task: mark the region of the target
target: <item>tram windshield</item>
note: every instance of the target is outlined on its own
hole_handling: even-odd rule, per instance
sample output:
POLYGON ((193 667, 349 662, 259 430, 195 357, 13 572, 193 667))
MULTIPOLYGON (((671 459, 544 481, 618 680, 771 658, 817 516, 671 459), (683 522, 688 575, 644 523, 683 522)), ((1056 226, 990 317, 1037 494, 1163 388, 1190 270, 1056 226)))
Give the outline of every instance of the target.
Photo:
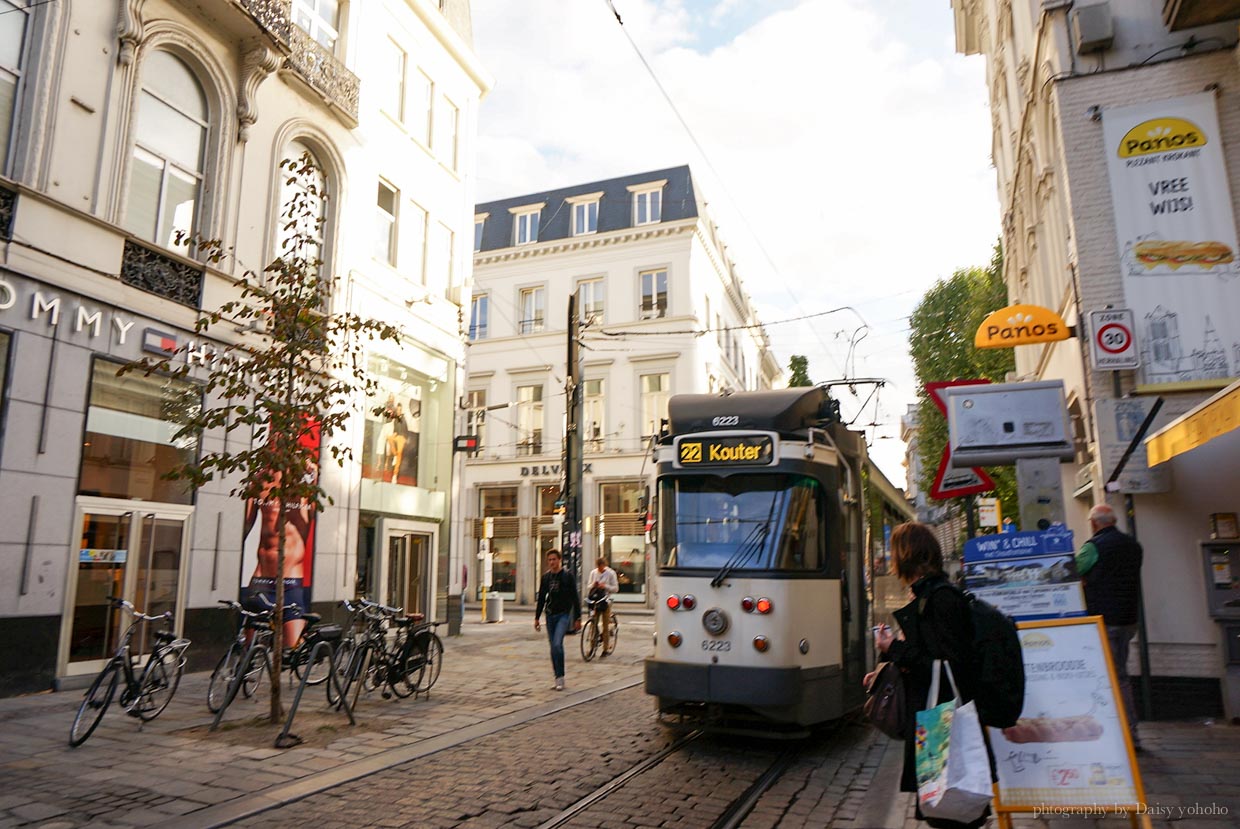
POLYGON ((660 568, 716 569, 719 580, 731 572, 747 570, 812 571, 823 566, 825 521, 822 485, 815 479, 807 476, 784 474, 671 477, 660 480, 658 551, 660 568))

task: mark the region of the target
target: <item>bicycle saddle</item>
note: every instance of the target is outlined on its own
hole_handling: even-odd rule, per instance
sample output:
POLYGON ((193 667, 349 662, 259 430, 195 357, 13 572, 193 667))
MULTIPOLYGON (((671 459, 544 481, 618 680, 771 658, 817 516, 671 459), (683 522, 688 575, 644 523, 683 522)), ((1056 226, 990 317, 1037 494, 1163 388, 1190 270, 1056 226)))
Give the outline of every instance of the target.
POLYGON ((306 612, 301 614, 300 618, 306 621, 310 625, 315 625, 321 622, 322 617, 321 614, 309 612, 306 612))

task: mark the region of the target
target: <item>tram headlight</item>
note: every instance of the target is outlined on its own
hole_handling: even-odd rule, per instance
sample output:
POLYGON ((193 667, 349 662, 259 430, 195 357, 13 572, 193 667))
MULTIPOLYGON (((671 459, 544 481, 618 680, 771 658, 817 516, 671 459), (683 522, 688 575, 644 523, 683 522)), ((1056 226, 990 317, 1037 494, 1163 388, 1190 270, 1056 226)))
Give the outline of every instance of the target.
POLYGON ((673 594, 668 596, 666 603, 669 609, 674 611, 680 608, 681 604, 681 600, 679 596, 673 594))
POLYGON ((770 645, 769 639, 766 636, 760 635, 753 638, 753 647, 759 652, 764 653, 769 649, 770 645))
POLYGON ((765 597, 757 599, 756 608, 760 614, 767 614, 771 613, 773 609, 773 605, 770 599, 765 597))
POLYGON ((678 648, 682 644, 683 638, 679 632, 672 632, 667 635, 667 640, 670 646, 674 648, 678 648))
POLYGON ((696 605, 696 599, 693 595, 687 594, 681 599, 682 606, 686 610, 692 610, 696 605))
POLYGON ((752 612, 755 608, 756 603, 753 597, 747 596, 741 600, 741 606, 743 611, 748 613, 752 612))

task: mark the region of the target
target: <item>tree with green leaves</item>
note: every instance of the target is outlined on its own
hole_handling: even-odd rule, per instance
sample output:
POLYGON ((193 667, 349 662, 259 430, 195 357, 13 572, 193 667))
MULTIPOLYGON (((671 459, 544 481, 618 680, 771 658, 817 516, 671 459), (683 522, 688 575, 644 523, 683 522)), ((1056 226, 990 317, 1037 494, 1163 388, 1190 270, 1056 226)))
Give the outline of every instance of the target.
MULTIPOLYGON (((916 377, 921 389, 917 406, 919 457, 922 475, 919 485, 926 493, 930 490, 948 438, 946 420, 924 390, 925 383, 963 379, 983 379, 1003 383, 1007 373, 1016 369, 1013 349, 979 349, 974 346, 975 333, 986 315, 1008 305, 1007 289, 1002 277, 1003 261, 1001 246, 997 242, 989 266, 959 269, 948 279, 937 281, 925 294, 910 318, 910 349, 916 377)), ((1014 467, 1004 466, 986 470, 996 482, 996 494, 1001 499, 1003 515, 1019 519, 1014 467)))
POLYGON ((788 384, 789 388, 812 386, 813 384, 808 375, 808 360, 806 356, 800 355, 791 355, 789 366, 790 376, 788 384))
MULTIPOLYGON (((119 369, 183 378, 193 375, 200 381, 176 408, 177 440, 190 440, 210 431, 239 432, 247 439, 207 452, 167 473, 196 489, 220 476, 235 482, 230 494, 253 505, 247 512, 266 510, 246 520, 273 521, 276 548, 270 720, 277 724, 284 716, 280 696, 284 630, 286 556, 292 519, 300 513, 318 513, 334 500, 322 487, 317 467, 327 454, 340 466, 353 457, 350 445, 331 439, 354 422, 363 401, 378 393, 378 384, 365 370, 365 344, 375 340, 399 340, 397 327, 331 307, 334 279, 324 274, 320 240, 327 194, 309 155, 280 162, 286 185, 279 230, 280 255, 259 274, 249 273, 238 284, 237 297, 198 317, 196 331, 217 341, 205 369, 193 372, 187 356, 196 346, 190 342, 161 358, 144 358, 119 369), (219 331, 239 332, 242 336, 218 337, 219 331)), ((225 253, 220 241, 191 237, 184 240, 207 261, 219 262, 225 253)))

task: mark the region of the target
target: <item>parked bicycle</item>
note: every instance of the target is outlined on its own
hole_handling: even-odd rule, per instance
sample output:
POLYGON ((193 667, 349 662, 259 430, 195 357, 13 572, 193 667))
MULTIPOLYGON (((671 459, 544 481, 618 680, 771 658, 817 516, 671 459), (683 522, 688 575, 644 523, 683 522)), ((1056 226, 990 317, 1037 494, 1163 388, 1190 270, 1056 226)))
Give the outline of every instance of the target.
POLYGON ((96 729, 110 705, 119 685, 121 689, 118 701, 126 713, 139 719, 144 723, 152 720, 165 710, 177 690, 186 663, 185 652, 191 643, 188 639, 178 638, 172 630, 173 613, 150 616, 136 610, 133 603, 109 595, 108 600, 112 608, 128 611, 134 618, 125 631, 114 654, 89 687, 70 728, 69 745, 76 748, 86 741, 96 729), (132 653, 132 639, 141 624, 163 621, 169 628, 153 632, 153 648, 140 672, 135 670, 142 656, 132 653))
POLYGON ((603 639, 601 621, 602 615, 611 603, 609 596, 593 600, 587 599, 586 603, 588 617, 581 630, 580 637, 580 649, 584 661, 589 662, 601 651, 604 656, 610 656, 614 651, 618 640, 619 630, 618 616, 612 611, 605 643, 603 639))
MULTIPOLYGON (((437 680, 442 666, 443 646, 435 631, 440 622, 423 622, 421 614, 405 615, 402 608, 389 607, 363 599, 356 602, 342 601, 342 606, 350 613, 350 624, 338 651, 336 664, 341 687, 346 696, 352 691, 355 700, 362 690, 371 691, 382 688, 382 697, 407 698, 415 693, 427 691, 437 680)), ((333 683, 328 685, 327 694, 330 703, 337 704, 340 700, 333 683)))

